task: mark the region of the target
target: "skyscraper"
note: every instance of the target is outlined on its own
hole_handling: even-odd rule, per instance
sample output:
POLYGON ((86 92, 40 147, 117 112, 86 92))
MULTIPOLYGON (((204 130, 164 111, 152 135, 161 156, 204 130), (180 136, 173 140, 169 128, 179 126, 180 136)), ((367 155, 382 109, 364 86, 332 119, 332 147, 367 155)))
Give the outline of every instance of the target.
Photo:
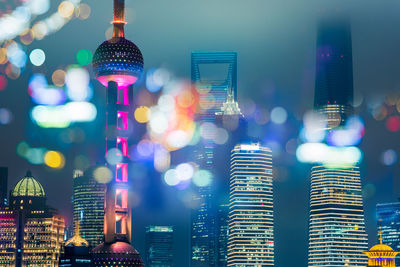
POLYGON ((343 123, 348 115, 352 113, 353 91, 352 52, 351 30, 349 21, 345 18, 327 18, 320 21, 318 25, 316 59, 316 76, 315 87, 314 106, 316 110, 320 110, 327 116, 328 126, 331 128, 339 125, 343 123))
POLYGON ((147 226, 146 229, 145 245, 146 247, 146 266, 151 267, 173 267, 173 226, 147 226))
POLYGON ((0 208, 7 206, 7 199, 8 181, 8 168, 4 167, 0 167, 0 208))
MULTIPOLYGON (((191 76, 193 84, 195 85, 199 94, 199 102, 200 112, 196 119, 200 123, 215 123, 217 113, 221 111, 224 103, 227 102, 229 92, 231 92, 232 97, 236 102, 237 94, 237 52, 193 52, 191 55, 191 76)), ((191 266, 215 266, 217 259, 217 234, 218 230, 216 226, 217 207, 213 204, 213 198, 212 185, 199 188, 194 200, 199 203, 199 207, 193 210, 191 214, 191 266)), ((209 131, 207 138, 202 143, 197 146, 196 158, 201 168, 209 170, 214 174, 213 165, 215 163, 214 156, 214 151, 215 145, 213 141, 215 133, 209 131)))
POLYGON ((230 200, 229 207, 229 227, 228 250, 228 266, 274 266, 274 243, 273 198, 272 154, 270 149, 257 143, 253 143, 247 144, 243 143, 235 146, 231 154, 230 200))
MULTIPOLYGON (((382 234, 383 243, 388 245, 396 251, 400 251, 400 202, 394 202, 392 203, 385 203, 377 204, 376 207, 377 223, 378 233, 381 232, 382 234)), ((396 264, 400 266, 400 260, 398 256, 396 259, 396 264)))
POLYGON ((90 246, 94 247, 98 245, 103 241, 104 219, 104 205, 105 185, 97 182, 93 176, 93 168, 89 168, 84 174, 74 171, 73 182, 73 213, 74 227, 79 223, 80 225, 80 233, 84 239, 88 241, 90 246))
POLYGON ((128 166, 131 161, 131 157, 129 149, 129 139, 131 135, 129 119, 133 117, 133 85, 141 76, 143 72, 143 57, 141 52, 135 44, 125 38, 124 29, 125 23, 125 0, 114 0, 113 35, 111 39, 104 42, 96 49, 93 58, 93 68, 97 80, 107 87, 106 116, 105 135, 106 147, 105 156, 110 153, 120 158, 117 162, 109 162, 108 166, 113 174, 112 180, 106 185, 104 227, 104 242, 92 250, 94 266, 144 266, 139 254, 131 245, 132 205, 129 182, 130 175, 128 166), (118 260, 109 260, 113 258, 118 260))
MULTIPOLYGON (((369 247, 365 227, 360 172, 358 167, 342 166, 344 168, 329 168, 321 165, 312 167, 311 176, 309 231, 308 266, 366 266, 367 258, 363 253, 369 247)), ((318 27, 317 48, 317 61, 314 108, 326 116, 328 126, 327 131, 343 124, 351 113, 353 96, 352 57, 350 25, 348 20, 334 19, 322 20, 318 27)))

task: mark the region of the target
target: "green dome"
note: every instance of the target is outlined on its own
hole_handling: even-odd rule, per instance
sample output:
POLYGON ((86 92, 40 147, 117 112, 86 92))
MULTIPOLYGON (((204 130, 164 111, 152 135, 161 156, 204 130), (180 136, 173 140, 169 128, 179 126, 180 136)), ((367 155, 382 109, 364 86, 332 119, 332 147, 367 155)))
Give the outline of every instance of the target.
POLYGON ((22 197, 26 196, 37 197, 45 197, 45 193, 43 188, 41 184, 33 177, 30 171, 28 171, 25 177, 18 182, 12 191, 12 196, 15 197, 22 197))

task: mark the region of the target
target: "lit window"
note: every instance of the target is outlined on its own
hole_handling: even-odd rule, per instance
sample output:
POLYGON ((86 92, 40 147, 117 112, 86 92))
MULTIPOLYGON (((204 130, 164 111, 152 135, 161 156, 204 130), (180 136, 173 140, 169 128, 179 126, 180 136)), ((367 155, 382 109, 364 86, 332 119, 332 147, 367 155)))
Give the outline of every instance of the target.
POLYGON ((128 180, 128 168, 127 170, 128 164, 126 163, 117 163, 116 166, 116 181, 119 182, 127 182, 128 180))
POLYGON ((128 112, 117 111, 117 129, 122 130, 127 130, 128 128, 128 112))

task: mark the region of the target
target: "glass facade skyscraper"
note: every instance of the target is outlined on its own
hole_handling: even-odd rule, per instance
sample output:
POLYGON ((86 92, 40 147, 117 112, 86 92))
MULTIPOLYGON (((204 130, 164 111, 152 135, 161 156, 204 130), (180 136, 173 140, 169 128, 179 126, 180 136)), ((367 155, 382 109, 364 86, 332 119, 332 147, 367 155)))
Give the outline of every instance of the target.
POLYGON ((367 257, 362 253, 368 250, 368 240, 365 228, 362 193, 359 168, 355 167, 347 169, 340 169, 326 168, 323 166, 313 166, 311 174, 310 207, 309 234, 309 266, 366 266, 367 262, 367 257))
MULTIPOLYGON (((343 168, 332 168, 321 165, 312 167, 311 176, 309 231, 308 266, 316 266, 320 267, 327 266, 367 266, 367 257, 362 253, 368 250, 368 242, 365 227, 360 172, 358 167, 340 166, 343 168)), ((318 27, 317 46, 317 60, 314 108, 326 116, 328 131, 343 125, 352 110, 353 90, 352 63, 352 50, 350 24, 347 19, 337 18, 329 18, 320 22, 318 27)))
MULTIPOLYGON (((216 114, 220 112, 227 100, 229 92, 235 101, 237 97, 237 52, 193 52, 191 55, 191 77, 199 95, 199 103, 200 111, 196 119, 200 123, 215 123, 216 118, 216 114)), ((191 211, 191 266, 215 266, 218 259, 217 250, 218 239, 217 216, 217 207, 213 201, 213 194, 212 185, 199 188, 197 193, 194 197, 194 201, 200 205, 191 211)), ((215 175, 213 168, 215 162, 214 155, 215 145, 213 141, 215 133, 209 132, 207 138, 200 144, 196 148, 196 158, 201 168, 209 170, 215 175)))
POLYGON ((146 229, 145 246, 146 244, 146 266, 151 267, 173 267, 173 226, 147 226, 146 229))
POLYGON ((79 222, 80 226, 80 233, 83 238, 88 241, 91 247, 95 247, 103 241, 104 217, 104 207, 105 185, 97 182, 93 176, 93 168, 89 168, 83 175, 80 171, 75 171, 73 181, 73 210, 74 228, 79 222))
POLYGON ((273 186, 272 163, 272 154, 270 149, 262 146, 258 143, 252 143, 250 144, 240 144, 235 146, 231 154, 230 200, 229 205, 229 228, 227 266, 274 266, 274 230, 273 207, 273 186))
MULTIPOLYGON (((388 245, 396 251, 400 251, 400 202, 394 202, 392 203, 381 203, 376 205, 377 225, 378 239, 379 237, 379 233, 381 230, 383 243, 388 245)), ((396 265, 400 266, 400 258, 396 256, 396 265)))

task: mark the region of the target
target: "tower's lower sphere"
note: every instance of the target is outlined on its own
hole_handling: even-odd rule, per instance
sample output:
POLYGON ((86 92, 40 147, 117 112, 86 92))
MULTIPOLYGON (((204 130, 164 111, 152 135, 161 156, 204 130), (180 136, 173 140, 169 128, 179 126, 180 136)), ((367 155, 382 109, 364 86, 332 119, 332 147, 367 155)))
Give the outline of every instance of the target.
POLYGON ((111 243, 103 243, 94 248, 91 253, 92 255, 92 266, 104 267, 108 266, 131 267, 143 267, 143 263, 141 258, 137 250, 133 248, 130 244, 125 242, 118 241, 111 243))
POLYGON ((117 82, 118 86, 127 86, 136 82, 140 77, 143 72, 143 57, 141 52, 135 44, 128 40, 122 37, 113 37, 113 38, 102 43, 96 50, 94 54, 92 63, 96 78, 106 87, 109 81, 113 81, 117 82))

